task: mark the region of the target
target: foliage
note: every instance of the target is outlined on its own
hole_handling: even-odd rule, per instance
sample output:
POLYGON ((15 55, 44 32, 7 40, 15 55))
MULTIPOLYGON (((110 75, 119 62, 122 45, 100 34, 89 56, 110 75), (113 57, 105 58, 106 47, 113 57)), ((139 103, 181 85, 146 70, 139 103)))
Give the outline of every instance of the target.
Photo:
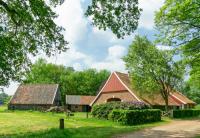
POLYGON ((114 121, 116 121, 126 125, 134 125, 147 123, 161 121, 161 110, 157 109, 145 109, 141 110, 114 110, 109 114, 109 118, 114 121))
POLYGON ((95 117, 97 118, 108 119, 108 116, 111 111, 115 109, 133 110, 140 109, 146 109, 151 108, 142 102, 108 102, 108 103, 97 105, 96 105, 92 107, 92 111, 91 114, 95 117))
MULTIPOLYGON (((1 60, 0 67, 1 72, 0 77, 0 86, 8 85, 10 80, 20 81, 24 71, 28 70, 31 63, 30 57, 36 55, 40 52, 41 53, 45 53, 49 56, 62 52, 67 50, 67 43, 63 35, 64 28, 61 27, 55 24, 54 20, 57 16, 53 9, 56 6, 62 4, 65 0, 24 0, 26 1, 18 0, 0 0, 0 62, 1 60)), ((109 29, 120 38, 122 38, 126 35, 130 35, 137 27, 141 9, 138 8, 138 0, 117 0, 112 1, 108 0, 104 1, 98 0, 92 0, 91 4, 88 8, 85 15, 91 17, 93 24, 99 28, 104 30, 109 29)))
POLYGON ((9 102, 10 96, 9 95, 3 92, 0 92, 0 105, 2 101, 2 104, 7 104, 8 100, 9 102))
MULTIPOLYGON (((199 86, 200 78, 200 24, 200 18, 199 14, 200 10, 200 2, 197 0, 165 0, 164 4, 161 8, 156 14, 155 22, 158 30, 160 31, 160 34, 158 40, 164 44, 172 46, 180 46, 181 53, 182 51, 183 53, 185 58, 184 59, 188 65, 190 65, 191 70, 190 74, 192 83, 196 83, 193 85, 195 85, 199 86)), ((200 89, 200 86, 199 88, 195 86, 196 88, 200 89)))
POLYGON ((138 0, 103 0, 105 1, 99 0, 93 0, 92 3, 92 5, 88 7, 86 14, 86 16, 91 16, 93 21, 92 23, 100 29, 105 29, 103 30, 110 29, 111 29, 112 32, 117 35, 118 38, 122 38, 126 35, 130 35, 133 31, 137 29, 138 23, 139 18, 141 9, 139 9, 138 4, 138 0))
MULTIPOLYGON (((66 50, 66 46, 67 42, 64 40, 64 36, 62 34, 63 28, 56 25, 53 21, 57 16, 52 10, 48 4, 44 1, 38 0, 32 0, 22 1, 18 0, 6 1, 0 0, 0 60, 1 61, 0 68, 1 72, 0 77, 0 86, 8 84, 10 80, 20 80, 21 73, 28 68, 30 62, 28 56, 32 55, 36 55, 39 52, 44 52, 49 56, 55 53, 55 51, 60 52, 66 50)), ((55 6, 55 5, 59 3, 59 0, 52 0, 51 4, 55 6)))
POLYGON ((134 88, 140 92, 140 94, 146 93, 150 94, 155 93, 160 93, 165 101, 166 105, 166 111, 168 107, 168 97, 170 92, 180 86, 181 83, 183 79, 184 70, 184 66, 182 65, 180 61, 176 61, 176 62, 173 60, 174 52, 173 50, 160 50, 156 48, 156 46, 151 43, 146 37, 136 36, 135 37, 135 38, 132 44, 133 45, 130 45, 128 53, 124 58, 125 63, 127 68, 130 73, 133 88, 134 88))
POLYGON ((68 137, 73 138, 86 138, 90 137, 103 138, 110 137, 114 135, 119 133, 132 132, 140 129, 144 129, 144 128, 156 126, 167 123, 168 121, 161 122, 157 123, 149 124, 134 126, 123 126, 118 123, 107 120, 101 120, 94 118, 93 119, 90 115, 87 119, 85 113, 75 113, 74 116, 70 117, 66 119, 66 115, 65 114, 49 113, 45 113, 33 111, 32 112, 28 111, 16 111, 12 112, 4 111, 6 107, 0 107, 0 122, 1 126, 0 133, 0 137, 25 138, 48 138, 55 137, 64 138, 68 137), (65 118, 65 129, 63 130, 59 130, 58 127, 59 119, 61 118, 65 118))
POLYGON ((198 104, 200 104, 200 86, 198 89, 197 86, 194 82, 193 84, 190 77, 189 81, 187 81, 182 89, 182 92, 189 98, 198 104))
POLYGON ((55 83, 59 84, 63 102, 65 101, 65 96, 66 94, 71 95, 95 95, 102 83, 104 81, 107 79, 110 73, 109 72, 105 70, 97 71, 94 69, 90 69, 82 71, 76 71, 72 68, 70 67, 66 67, 61 65, 57 65, 49 63, 43 59, 39 59, 35 64, 33 64, 30 71, 26 73, 25 78, 23 81, 25 83, 30 83, 34 84, 41 83, 41 84, 50 83, 50 84, 55 83))
POLYGON ((195 117, 200 116, 200 110, 194 109, 186 109, 182 110, 173 110, 173 117, 176 118, 182 118, 191 117, 195 117))

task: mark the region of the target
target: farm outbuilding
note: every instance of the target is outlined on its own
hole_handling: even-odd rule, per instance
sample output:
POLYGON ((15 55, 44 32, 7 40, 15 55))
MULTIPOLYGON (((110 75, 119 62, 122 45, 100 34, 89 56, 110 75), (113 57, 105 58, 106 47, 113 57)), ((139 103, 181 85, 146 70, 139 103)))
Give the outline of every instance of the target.
POLYGON ((22 84, 24 85, 20 85, 11 99, 8 105, 8 109, 12 109, 13 110, 17 109, 24 110, 45 110, 51 107, 52 106, 60 106, 61 104, 61 98, 58 84, 22 84))
POLYGON ((67 109, 71 110, 69 111, 78 112, 86 112, 91 110, 90 103, 94 100, 95 96, 89 96, 73 95, 66 95, 66 103, 67 109))
MULTIPOLYGON (((148 93, 144 93, 142 94, 133 89, 131 85, 130 79, 128 74, 117 72, 113 72, 110 76, 106 82, 100 90, 98 94, 95 98, 91 103, 90 105, 92 106, 96 104, 100 104, 113 101, 130 102, 143 102, 156 108, 164 108, 165 104, 164 100, 159 92, 157 93, 150 94, 148 93)), ((172 91, 169 96, 169 98, 168 100, 170 108, 177 109, 190 108, 195 106, 195 102, 194 102, 185 96, 181 93, 177 91, 172 91)))

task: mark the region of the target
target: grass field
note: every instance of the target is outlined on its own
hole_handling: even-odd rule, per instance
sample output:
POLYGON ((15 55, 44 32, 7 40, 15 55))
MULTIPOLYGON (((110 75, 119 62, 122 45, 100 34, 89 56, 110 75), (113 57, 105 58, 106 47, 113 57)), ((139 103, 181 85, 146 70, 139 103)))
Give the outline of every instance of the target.
POLYGON ((14 111, 14 112, 6 110, 6 107, 0 107, 0 137, 25 137, 30 138, 34 137, 49 138, 57 138, 67 137, 80 138, 94 138, 92 137, 99 138, 106 138, 118 133, 123 133, 138 130, 143 128, 155 126, 167 123, 170 121, 165 119, 161 122, 156 123, 134 126, 124 126, 114 122, 106 120, 102 120, 96 119, 91 117, 87 118, 85 113, 75 113, 75 116, 67 118, 64 114, 59 114, 45 113, 33 111, 14 111), (60 130, 58 129, 59 123, 59 119, 61 118, 65 118, 65 128, 64 130, 60 130))

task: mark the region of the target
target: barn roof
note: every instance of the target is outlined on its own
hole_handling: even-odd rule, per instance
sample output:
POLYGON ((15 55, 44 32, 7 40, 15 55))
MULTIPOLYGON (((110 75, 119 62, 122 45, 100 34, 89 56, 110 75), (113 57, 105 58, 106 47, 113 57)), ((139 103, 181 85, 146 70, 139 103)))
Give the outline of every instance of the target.
POLYGON ((94 100, 95 96, 88 96, 74 95, 66 95, 66 104, 81 105, 88 105, 94 100))
POLYGON ((53 104, 58 88, 58 84, 22 84, 24 85, 20 85, 13 96, 10 101, 10 104, 29 104, 46 105, 53 104))
MULTIPOLYGON (((116 88, 118 89, 114 84, 110 83, 109 82, 109 81, 113 81, 115 84, 116 82, 112 80, 114 77, 112 76, 116 76, 115 78, 118 79, 123 85, 126 89, 128 91, 139 101, 142 101, 147 103, 151 105, 165 105, 165 103, 160 93, 154 94, 152 95, 148 94, 148 95, 144 93, 145 94, 141 94, 139 93, 131 87, 131 83, 130 80, 129 75, 124 73, 118 72, 113 72, 110 76, 106 83, 105 82, 105 86, 101 89, 96 98, 92 101, 90 105, 94 104, 94 103, 100 95, 101 92, 106 92, 107 90, 111 91, 113 89, 115 91, 120 91, 122 89, 120 86, 119 90, 116 90, 116 88), (110 85, 111 86, 106 86, 106 85, 110 85)), ((168 101, 169 101, 169 105, 172 105, 177 106, 183 104, 195 104, 194 102, 190 100, 185 96, 179 92, 175 91, 173 91, 170 95, 168 101)))

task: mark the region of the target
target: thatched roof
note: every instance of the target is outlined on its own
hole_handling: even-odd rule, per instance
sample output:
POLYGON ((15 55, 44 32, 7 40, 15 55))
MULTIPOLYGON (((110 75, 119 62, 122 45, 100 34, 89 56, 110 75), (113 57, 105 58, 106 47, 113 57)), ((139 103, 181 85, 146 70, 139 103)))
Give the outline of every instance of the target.
POLYGON ((10 104, 23 104, 28 105, 26 104, 35 105, 48 105, 53 104, 58 88, 58 84, 23 84, 25 85, 20 85, 13 96, 10 101, 10 104))

